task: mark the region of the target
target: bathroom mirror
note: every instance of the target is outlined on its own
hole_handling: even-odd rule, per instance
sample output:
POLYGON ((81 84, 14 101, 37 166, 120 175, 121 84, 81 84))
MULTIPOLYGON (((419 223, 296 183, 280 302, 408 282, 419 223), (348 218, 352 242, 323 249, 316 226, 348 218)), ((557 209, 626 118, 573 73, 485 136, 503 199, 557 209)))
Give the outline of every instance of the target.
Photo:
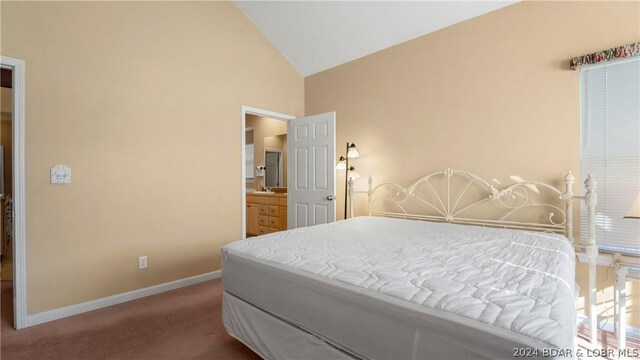
POLYGON ((283 177, 282 150, 265 150, 265 187, 269 188, 278 187, 282 187, 283 177))
POLYGON ((265 188, 273 188, 286 187, 286 135, 287 134, 264 137, 264 164, 265 168, 264 185, 265 188))

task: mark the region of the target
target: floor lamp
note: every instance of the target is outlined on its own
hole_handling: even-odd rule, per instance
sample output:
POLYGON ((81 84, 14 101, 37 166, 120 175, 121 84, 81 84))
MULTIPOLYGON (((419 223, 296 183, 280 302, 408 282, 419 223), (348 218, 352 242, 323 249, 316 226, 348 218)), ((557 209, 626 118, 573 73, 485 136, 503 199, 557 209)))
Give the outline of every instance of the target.
POLYGON ((344 156, 340 156, 339 161, 336 167, 337 170, 346 170, 345 178, 344 215, 344 219, 347 219, 348 185, 348 179, 357 179, 360 175, 355 171, 355 167, 349 165, 349 159, 358 158, 359 154, 355 144, 347 142, 346 145, 346 159, 344 156))

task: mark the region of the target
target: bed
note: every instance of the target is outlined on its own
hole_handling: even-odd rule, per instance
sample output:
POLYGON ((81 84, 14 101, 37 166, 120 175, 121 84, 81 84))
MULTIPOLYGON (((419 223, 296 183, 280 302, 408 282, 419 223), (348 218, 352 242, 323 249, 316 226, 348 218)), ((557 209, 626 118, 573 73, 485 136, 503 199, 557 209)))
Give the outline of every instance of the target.
MULTIPOLYGON (((223 247, 223 321, 228 332, 265 359, 461 359, 529 357, 572 357, 575 336, 575 256, 572 241, 572 175, 565 178, 567 190, 561 191, 550 185, 523 181, 500 189, 470 173, 447 169, 425 176, 407 188, 394 184, 383 184, 373 187, 371 179, 367 190, 369 215, 312 227, 295 229, 234 242, 223 247), (497 206, 506 210, 499 216, 474 216, 491 214, 482 206, 497 206), (532 192, 557 203, 566 202, 564 206, 532 199, 532 192), (534 209, 539 215, 516 216, 534 209), (429 209, 417 214, 420 207, 429 209)), ((351 185, 351 198, 357 194, 351 185)))

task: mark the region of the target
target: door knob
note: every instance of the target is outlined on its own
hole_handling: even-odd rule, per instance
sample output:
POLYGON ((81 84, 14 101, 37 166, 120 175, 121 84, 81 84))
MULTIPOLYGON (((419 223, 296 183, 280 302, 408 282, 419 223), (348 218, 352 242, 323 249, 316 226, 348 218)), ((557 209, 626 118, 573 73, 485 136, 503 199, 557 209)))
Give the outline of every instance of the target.
POLYGON ((326 197, 327 200, 332 201, 334 200, 334 196, 332 195, 330 195, 326 197))

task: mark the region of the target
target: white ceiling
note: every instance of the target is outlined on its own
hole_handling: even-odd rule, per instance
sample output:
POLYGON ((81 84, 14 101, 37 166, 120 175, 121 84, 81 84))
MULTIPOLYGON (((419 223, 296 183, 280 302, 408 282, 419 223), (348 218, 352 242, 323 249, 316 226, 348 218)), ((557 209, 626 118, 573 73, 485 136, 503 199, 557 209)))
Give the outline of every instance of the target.
POLYGON ((454 24, 498 9, 511 4, 517 1, 234 1, 244 13, 298 71, 304 76, 308 76, 454 24))

